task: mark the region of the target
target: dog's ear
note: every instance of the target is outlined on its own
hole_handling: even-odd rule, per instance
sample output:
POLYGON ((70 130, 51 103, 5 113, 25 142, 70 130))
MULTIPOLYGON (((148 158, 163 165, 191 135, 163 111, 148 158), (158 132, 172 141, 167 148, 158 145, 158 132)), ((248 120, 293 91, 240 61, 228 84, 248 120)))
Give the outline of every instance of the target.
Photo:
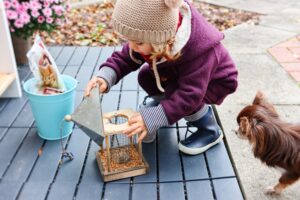
POLYGON ((260 91, 257 91, 257 92, 252 104, 255 105, 261 106, 272 112, 272 114, 276 117, 278 117, 278 114, 276 110, 273 105, 269 102, 268 101, 264 94, 260 91))
POLYGON ((255 105, 262 105, 266 103, 266 99, 264 95, 261 91, 257 91, 257 92, 252 104, 255 105))
POLYGON ((240 130, 244 136, 248 136, 250 133, 251 126, 248 118, 244 116, 240 118, 239 123, 240 130))

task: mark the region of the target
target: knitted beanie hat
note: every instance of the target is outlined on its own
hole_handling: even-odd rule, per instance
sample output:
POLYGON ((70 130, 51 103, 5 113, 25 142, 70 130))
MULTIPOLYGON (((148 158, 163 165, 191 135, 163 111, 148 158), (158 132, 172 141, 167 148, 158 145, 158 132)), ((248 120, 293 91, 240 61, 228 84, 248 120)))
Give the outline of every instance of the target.
POLYGON ((114 30, 128 39, 141 42, 145 42, 153 44, 158 44, 167 42, 171 38, 175 35, 178 21, 178 9, 182 3, 182 0, 117 0, 112 17, 112 21, 114 30))

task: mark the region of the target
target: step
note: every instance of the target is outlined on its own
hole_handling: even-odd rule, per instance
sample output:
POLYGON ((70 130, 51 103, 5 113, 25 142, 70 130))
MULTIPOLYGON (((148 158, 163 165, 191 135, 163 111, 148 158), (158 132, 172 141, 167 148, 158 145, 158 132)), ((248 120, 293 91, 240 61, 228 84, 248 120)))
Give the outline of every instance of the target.
POLYGON ((4 93, 6 89, 10 86, 15 79, 16 78, 16 74, 14 73, 0 73, 0 96, 4 93))

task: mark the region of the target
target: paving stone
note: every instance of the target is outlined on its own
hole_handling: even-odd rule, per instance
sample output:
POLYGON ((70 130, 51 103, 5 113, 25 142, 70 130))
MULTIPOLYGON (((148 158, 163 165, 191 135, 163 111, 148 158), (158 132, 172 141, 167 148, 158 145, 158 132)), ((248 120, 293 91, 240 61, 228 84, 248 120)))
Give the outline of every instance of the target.
POLYGON ((224 102, 230 102, 238 104, 247 104, 251 103, 257 91, 260 90, 270 97, 270 100, 275 103, 288 104, 300 104, 300 97, 299 88, 291 76, 269 55, 257 55, 249 54, 251 55, 232 54, 233 60, 235 61, 238 68, 239 74, 238 78, 239 84, 237 91, 228 98, 226 98, 224 102))
POLYGON ((280 63, 284 68, 285 70, 289 72, 294 71, 300 71, 300 62, 295 62, 297 63, 280 63))
POLYGON ((275 45, 275 47, 268 49, 268 52, 279 62, 296 62, 298 61, 296 57, 293 55, 291 51, 290 51, 285 47, 276 47, 275 45))
POLYGON ((225 35, 224 45, 228 49, 231 54, 260 54, 265 53, 267 49, 274 46, 282 41, 284 41, 296 35, 293 33, 276 29, 262 26, 258 26, 246 24, 242 24, 224 31, 225 35))
POLYGON ((292 71, 288 73, 298 82, 300 82, 300 72, 299 72, 292 71))
POLYGON ((289 8, 280 10, 280 12, 277 12, 270 15, 262 16, 261 15, 259 24, 263 26, 272 27, 280 30, 284 30, 289 31, 295 33, 299 33, 300 31, 300 20, 299 22, 300 14, 300 4, 298 7, 296 6, 293 8, 289 8))

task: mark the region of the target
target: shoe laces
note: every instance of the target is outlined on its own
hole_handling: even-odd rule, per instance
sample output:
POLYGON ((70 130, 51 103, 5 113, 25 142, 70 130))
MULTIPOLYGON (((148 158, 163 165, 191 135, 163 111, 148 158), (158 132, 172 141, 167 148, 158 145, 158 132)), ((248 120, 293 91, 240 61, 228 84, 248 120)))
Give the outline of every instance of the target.
POLYGON ((195 133, 189 129, 191 128, 189 127, 193 127, 195 126, 191 123, 193 122, 186 122, 187 127, 185 135, 185 139, 187 138, 187 134, 190 132, 191 133, 195 133))

